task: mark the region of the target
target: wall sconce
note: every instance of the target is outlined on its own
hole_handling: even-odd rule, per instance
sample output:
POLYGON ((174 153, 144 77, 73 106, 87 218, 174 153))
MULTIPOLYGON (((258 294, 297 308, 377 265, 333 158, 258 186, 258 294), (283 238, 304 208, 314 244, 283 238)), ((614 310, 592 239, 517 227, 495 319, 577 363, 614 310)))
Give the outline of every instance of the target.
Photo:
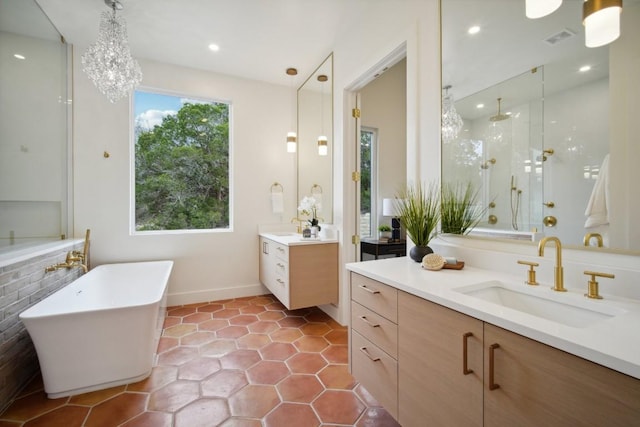
POLYGON ((296 127, 296 94, 293 88, 293 80, 297 73, 297 68, 287 68, 286 74, 290 76, 290 90, 292 94, 291 123, 291 129, 295 129, 288 132, 287 135, 287 153, 295 153, 297 149, 297 135, 295 131, 296 127))
POLYGON ((525 11, 527 18, 531 19, 535 19, 543 17, 548 15, 552 13, 560 7, 562 3, 562 0, 526 0, 525 5, 525 11))
POLYGON ((585 27, 585 45, 588 47, 597 47, 605 45, 614 41, 620 36, 620 16, 622 9, 622 0, 586 0, 583 4, 583 24, 585 27))
POLYGON ((328 144, 327 137, 325 136, 319 136, 317 141, 318 147, 318 154, 321 156, 327 156, 328 154, 328 144))

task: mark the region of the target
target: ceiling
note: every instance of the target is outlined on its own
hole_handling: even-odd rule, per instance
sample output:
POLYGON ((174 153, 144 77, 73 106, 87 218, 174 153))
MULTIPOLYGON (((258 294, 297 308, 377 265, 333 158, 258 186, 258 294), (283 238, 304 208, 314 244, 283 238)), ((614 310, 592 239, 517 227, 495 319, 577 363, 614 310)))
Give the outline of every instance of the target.
MULTIPOLYGON (((277 84, 290 85, 293 79, 284 72, 289 67, 296 67, 300 73, 294 80, 299 85, 332 52, 337 40, 348 34, 354 23, 365 16, 367 9, 373 4, 387 3, 399 0, 120 0, 124 7, 118 14, 126 20, 131 52, 135 58, 142 58, 277 84), (211 52, 208 47, 212 42, 220 46, 219 52, 211 52)), ((97 37, 101 12, 109 10, 103 0, 35 0, 67 42, 76 46, 82 53, 97 37)), ((32 3, 24 0, 1 0, 3 20, 21 33, 34 26, 29 23, 21 24, 24 7, 21 3, 32 3)))

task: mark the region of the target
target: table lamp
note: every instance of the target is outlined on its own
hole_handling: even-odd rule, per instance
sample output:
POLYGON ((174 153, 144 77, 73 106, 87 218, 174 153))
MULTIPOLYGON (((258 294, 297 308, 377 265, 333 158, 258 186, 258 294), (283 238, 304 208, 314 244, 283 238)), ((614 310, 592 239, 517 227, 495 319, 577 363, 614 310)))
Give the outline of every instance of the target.
POLYGON ((391 228, 392 226, 392 236, 390 241, 400 241, 400 222, 397 216, 398 216, 397 201, 396 199, 388 198, 384 198, 383 201, 383 216, 392 217, 391 228))

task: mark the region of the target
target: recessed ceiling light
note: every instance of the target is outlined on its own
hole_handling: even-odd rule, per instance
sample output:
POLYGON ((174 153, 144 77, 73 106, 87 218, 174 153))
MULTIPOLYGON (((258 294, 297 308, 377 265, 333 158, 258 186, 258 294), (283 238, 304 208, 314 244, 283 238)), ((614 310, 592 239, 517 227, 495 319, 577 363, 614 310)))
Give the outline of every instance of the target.
POLYGON ((471 26, 468 30, 468 34, 472 35, 477 33, 480 32, 480 26, 474 25, 475 26, 471 26))
POLYGON ((589 65, 585 65, 579 68, 580 73, 581 72, 586 72, 590 70, 591 70, 591 66, 589 65))
POLYGON ((23 60, 27 58, 26 57, 20 54, 14 54, 14 56, 15 58, 23 60))
POLYGON ((481 104, 477 104, 476 107, 477 109, 481 109, 484 108, 484 104, 480 103, 481 104))
POLYGON ((219 51, 220 47, 216 44, 213 43, 208 46, 208 47, 210 50, 215 52, 219 51))

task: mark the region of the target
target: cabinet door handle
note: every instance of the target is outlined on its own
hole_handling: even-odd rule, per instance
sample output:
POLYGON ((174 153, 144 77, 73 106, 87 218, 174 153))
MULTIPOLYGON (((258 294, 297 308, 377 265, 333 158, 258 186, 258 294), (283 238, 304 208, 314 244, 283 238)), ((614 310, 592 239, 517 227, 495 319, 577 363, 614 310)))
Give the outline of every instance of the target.
POLYGON ((286 284, 285 283, 285 282, 278 278, 279 279, 276 279, 278 283, 280 283, 282 285, 286 284))
POLYGON ((280 268, 284 268, 284 264, 280 263, 277 263, 277 266, 280 268))
POLYGON ((285 251, 282 247, 277 247, 276 249, 282 253, 286 252, 285 251))
POLYGON ((494 390, 500 388, 499 384, 495 383, 494 376, 495 372, 494 367, 494 355, 495 349, 500 348, 500 344, 495 343, 489 346, 489 389, 494 390))
POLYGON ((360 347, 360 351, 362 351, 371 361, 376 362, 380 360, 380 358, 378 357, 375 358, 371 356, 368 352, 366 347, 360 347))
POLYGON ((467 375, 472 373, 475 372, 471 369, 468 369, 468 338, 473 336, 472 332, 468 332, 463 334, 463 375, 467 375))
POLYGON ((359 285, 359 289, 360 288, 372 294, 380 294, 380 291, 376 290, 373 290, 368 288, 364 285, 359 285))
POLYGON ((265 254, 269 254, 269 250, 267 249, 269 249, 268 244, 267 242, 263 242, 263 253, 265 254))
POLYGON ((369 321, 366 317, 367 316, 361 315, 363 316, 359 316, 360 319, 368 325, 375 328, 380 326, 380 324, 376 324, 369 321))

